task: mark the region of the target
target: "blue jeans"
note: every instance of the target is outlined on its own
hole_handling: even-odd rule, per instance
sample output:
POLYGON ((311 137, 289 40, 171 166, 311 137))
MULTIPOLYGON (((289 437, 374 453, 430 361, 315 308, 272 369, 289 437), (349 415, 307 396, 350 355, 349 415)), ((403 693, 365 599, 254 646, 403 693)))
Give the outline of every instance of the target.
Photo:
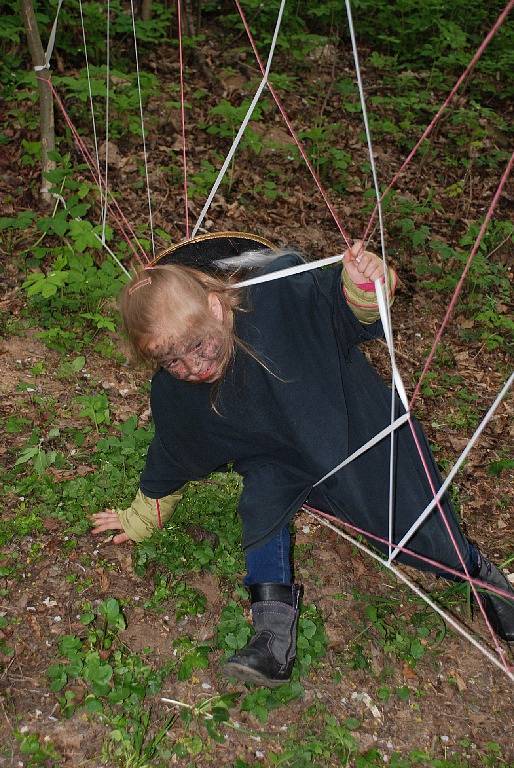
MULTIPOLYGON (((245 553, 247 574, 244 580, 245 586, 261 583, 278 583, 291 584, 292 580, 291 565, 291 542, 289 526, 285 526, 278 534, 263 545, 245 553)), ((472 576, 476 574, 480 561, 479 553, 475 545, 468 541, 468 555, 465 560, 468 570, 472 576)), ((459 580, 451 574, 436 571, 438 575, 453 581, 459 580)), ((429 566, 428 570, 435 570, 429 566)))
POLYGON ((245 586, 261 583, 276 583, 291 584, 292 579, 290 558, 291 542, 289 526, 285 526, 271 539, 261 546, 245 553, 247 574, 244 580, 245 586))

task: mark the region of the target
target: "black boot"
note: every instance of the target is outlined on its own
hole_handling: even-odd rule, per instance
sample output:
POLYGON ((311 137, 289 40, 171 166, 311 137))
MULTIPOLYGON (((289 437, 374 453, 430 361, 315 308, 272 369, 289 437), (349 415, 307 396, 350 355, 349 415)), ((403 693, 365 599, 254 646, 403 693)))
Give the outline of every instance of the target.
POLYGON ((486 591, 486 588, 478 588, 484 609, 493 629, 498 636, 507 641, 514 642, 514 591, 506 578, 496 565, 490 562, 483 554, 479 553, 480 560, 478 568, 474 576, 484 582, 507 592, 513 597, 509 598, 486 591))
POLYGON ((242 681, 270 687, 275 687, 289 681, 296 656, 296 637, 301 586, 272 583, 253 584, 249 588, 252 605, 252 616, 255 633, 246 646, 231 657, 223 667, 223 674, 228 677, 234 677, 242 681))

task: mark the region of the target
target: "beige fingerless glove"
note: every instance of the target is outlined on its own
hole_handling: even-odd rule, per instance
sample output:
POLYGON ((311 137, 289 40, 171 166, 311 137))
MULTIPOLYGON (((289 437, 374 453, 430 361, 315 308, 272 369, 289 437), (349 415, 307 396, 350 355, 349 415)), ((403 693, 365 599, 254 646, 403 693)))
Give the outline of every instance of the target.
MULTIPOLYGON (((374 290, 364 290, 353 282, 344 268, 342 274, 342 280, 343 292, 349 306, 353 313, 360 322, 364 324, 370 324, 379 319, 380 315, 376 298, 376 294, 374 290)), ((389 288, 392 305, 398 280, 395 270, 389 266, 389 288)))
POLYGON ((159 516, 157 506, 157 500, 159 504, 161 525, 169 520, 183 495, 182 490, 156 500, 145 496, 139 489, 137 495, 129 508, 116 511, 125 532, 131 540, 138 542, 150 537, 153 532, 159 527, 159 516))

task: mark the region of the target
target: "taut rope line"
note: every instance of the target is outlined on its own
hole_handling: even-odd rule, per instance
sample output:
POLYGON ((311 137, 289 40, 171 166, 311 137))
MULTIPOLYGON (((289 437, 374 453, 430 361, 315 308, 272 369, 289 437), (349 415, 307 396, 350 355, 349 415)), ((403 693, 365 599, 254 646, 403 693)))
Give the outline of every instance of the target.
MULTIPOLYGON (((275 90, 269 81, 267 87, 275 102, 290 133, 330 213, 348 248, 351 248, 351 239, 343 227, 326 191, 323 186, 310 161, 303 145, 298 137, 294 128, 275 90)), ((236 5, 260 70, 263 75, 265 74, 265 69, 261 58, 259 54, 245 15, 240 4, 239 0, 235 0, 236 5)))
POLYGON ((477 252, 498 203, 504 187, 510 175, 514 162, 514 151, 509 160, 493 197, 474 244, 471 250, 459 280, 455 288, 441 325, 438 331, 420 377, 413 393, 410 404, 411 409, 418 396, 422 383, 435 356, 436 349, 449 322, 454 309, 463 287, 463 285, 473 260, 477 252))
MULTIPOLYGON (((358 530, 353 526, 313 508, 304 506, 306 513, 323 525, 348 541, 354 546, 367 554, 389 570, 401 581, 405 584, 461 635, 466 639, 490 661, 507 675, 510 680, 514 682, 514 674, 509 666, 502 664, 498 658, 484 645, 480 642, 449 614, 442 610, 438 604, 434 601, 414 582, 400 570, 386 561, 357 539, 336 527, 330 520, 332 520, 339 525, 343 525, 358 530)), ((470 583, 476 581, 470 579, 470 583)))
POLYGON ((231 147, 217 177, 196 223, 191 236, 194 237, 202 223, 219 186, 225 174, 239 144, 246 128, 250 120, 256 105, 267 83, 275 49, 285 4, 285 0, 281 0, 280 6, 268 57, 266 68, 261 82, 253 98, 246 115, 238 131, 231 147))
MULTIPOLYGON (((84 52, 88 84, 88 90, 92 125, 96 160, 96 166, 98 170, 98 174, 100 177, 100 163, 97 132, 96 129, 96 123, 94 110, 92 90, 89 63, 86 36, 85 30, 82 0, 79 0, 79 7, 81 22, 82 40, 83 38, 84 52)), ((100 197, 101 216, 103 217, 104 202, 103 197, 103 189, 102 184, 98 186, 100 197)))
MULTIPOLYGON (((393 176, 383 193, 381 199, 383 200, 385 196, 392 188, 400 176, 416 154, 424 140, 428 137, 439 120, 442 114, 452 101, 456 93, 462 84, 476 65, 485 50, 502 25, 514 6, 514 0, 510 0, 496 20, 491 28, 471 59, 466 68, 457 81, 447 97, 432 120, 423 132, 419 139, 398 170, 393 176)), ((377 213, 377 206, 375 206, 365 231, 361 240, 366 241, 377 213)))
MULTIPOLYGON (((363 84, 351 7, 349 0, 345 0, 345 4, 359 94, 374 187, 377 203, 384 284, 384 293, 385 300, 381 306, 381 316, 386 315, 387 319, 388 331, 386 338, 391 366, 391 392, 390 423, 393 424, 396 414, 396 407, 395 386, 397 367, 396 365, 390 301, 389 278, 389 273, 386 255, 385 232, 379 185, 371 135, 367 113, 367 108, 363 84)), ((394 494, 395 440, 396 434, 391 430, 390 441, 389 484, 388 508, 389 554, 391 554, 394 528, 394 494)), ((378 298, 382 299, 382 293, 377 284, 376 289, 378 298)), ((402 381, 400 387, 404 390, 402 381)))
MULTIPOLYGON (((126 241, 136 258, 142 266, 150 262, 144 250, 135 235, 130 224, 121 210, 115 198, 111 196, 111 203, 108 203, 109 210, 117 223, 120 233, 126 241), (141 255, 137 252, 126 231, 125 225, 141 250, 141 255)), ((51 80, 43 80, 51 90, 66 123, 70 129, 76 144, 89 169, 94 181, 98 186, 104 183, 100 175, 96 175, 94 161, 66 110, 55 89, 51 80)), ((105 200, 110 193, 104 188, 105 200)))
POLYGON ((136 69, 137 85, 139 100, 139 107, 142 139, 147 193, 147 199, 152 250, 152 254, 155 259, 155 245, 153 219, 148 164, 148 159, 146 143, 144 119, 141 88, 139 62, 137 40, 135 21, 134 4, 133 0, 130 0, 134 46, 136 69))
POLYGON ((182 21, 181 4, 182 0, 177 0, 177 18, 178 32, 179 54, 180 80, 181 123, 182 137, 183 182, 184 198, 185 221, 186 239, 190 238, 189 229, 188 191, 187 164, 186 141, 185 116, 184 74, 183 52, 182 45, 182 21))

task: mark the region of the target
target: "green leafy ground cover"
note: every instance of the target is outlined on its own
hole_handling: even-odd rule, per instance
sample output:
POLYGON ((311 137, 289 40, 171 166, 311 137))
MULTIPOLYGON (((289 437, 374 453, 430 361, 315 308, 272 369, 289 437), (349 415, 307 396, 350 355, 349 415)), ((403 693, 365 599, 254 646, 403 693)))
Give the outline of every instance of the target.
MULTIPOLYGON (((153 431, 147 410, 148 373, 129 366, 118 341, 116 299, 123 277, 99 245, 99 197, 60 117, 52 184, 67 203, 45 211, 37 201, 39 142, 34 86, 17 11, 4 3, 0 39, 4 54, 1 72, 7 119, 0 142, 10 160, 2 183, 2 291, 0 318, 3 377, 1 477, 4 511, 0 524, 0 659, 3 688, 0 759, 8 765, 205 766, 314 766, 482 768, 513 765, 506 724, 511 716, 508 682, 447 632, 443 623, 356 552, 300 515, 296 524, 296 569, 307 590, 299 634, 299 661, 291 683, 273 691, 226 683, 216 672, 224 657, 247 642, 249 631, 237 510, 240 479, 229 473, 191 484, 171 523, 133 551, 90 537, 88 515, 100 509, 130 503, 153 431)), ((401 370, 413 384, 508 155, 512 57, 512 26, 499 34, 461 96, 398 189, 384 201, 390 249, 403 284, 395 310, 401 370)), ((382 179, 390 177, 431 116, 499 10, 501 4, 355 0, 354 10, 382 179)), ((374 203, 341 1, 288 5, 273 80, 304 140, 311 160, 353 235, 361 233, 374 203)), ((449 467, 510 369, 513 221, 505 198, 473 264, 454 324, 423 387, 422 415, 441 466, 449 467)), ((341 250, 338 235, 316 197, 268 95, 261 102, 213 210, 209 227, 256 230, 278 243, 297 244, 315 257, 341 250)), ((259 79, 232 8, 219 2, 198 5, 186 39, 188 131, 192 211, 197 214, 259 79)), ((183 236, 176 43, 173 13, 155 2, 153 20, 138 25, 158 243, 164 245, 183 236)), ((455 505, 471 535, 499 561, 512 562, 511 473, 506 414, 499 414, 453 492, 455 505)), ((116 196, 134 222, 143 246, 149 247, 144 200, 144 178, 128 16, 122 3, 111 1, 113 30, 110 138, 118 156, 111 171, 116 196)), ((90 137, 86 82, 77 24, 77 3, 64 3, 57 42, 55 82, 81 132, 90 137)), ((104 129, 105 49, 103 6, 93 1, 84 5, 99 132, 104 129)), ((262 51, 269 42, 277 3, 244 2, 262 51)), ((470 602, 463 587, 431 584, 442 603, 469 621, 470 602)), ((105 238, 128 265, 130 253, 110 226, 105 238)), ((56 4, 38 3, 38 22, 47 30, 56 4)), ((379 367, 385 362, 380 347, 371 352, 379 367)))

